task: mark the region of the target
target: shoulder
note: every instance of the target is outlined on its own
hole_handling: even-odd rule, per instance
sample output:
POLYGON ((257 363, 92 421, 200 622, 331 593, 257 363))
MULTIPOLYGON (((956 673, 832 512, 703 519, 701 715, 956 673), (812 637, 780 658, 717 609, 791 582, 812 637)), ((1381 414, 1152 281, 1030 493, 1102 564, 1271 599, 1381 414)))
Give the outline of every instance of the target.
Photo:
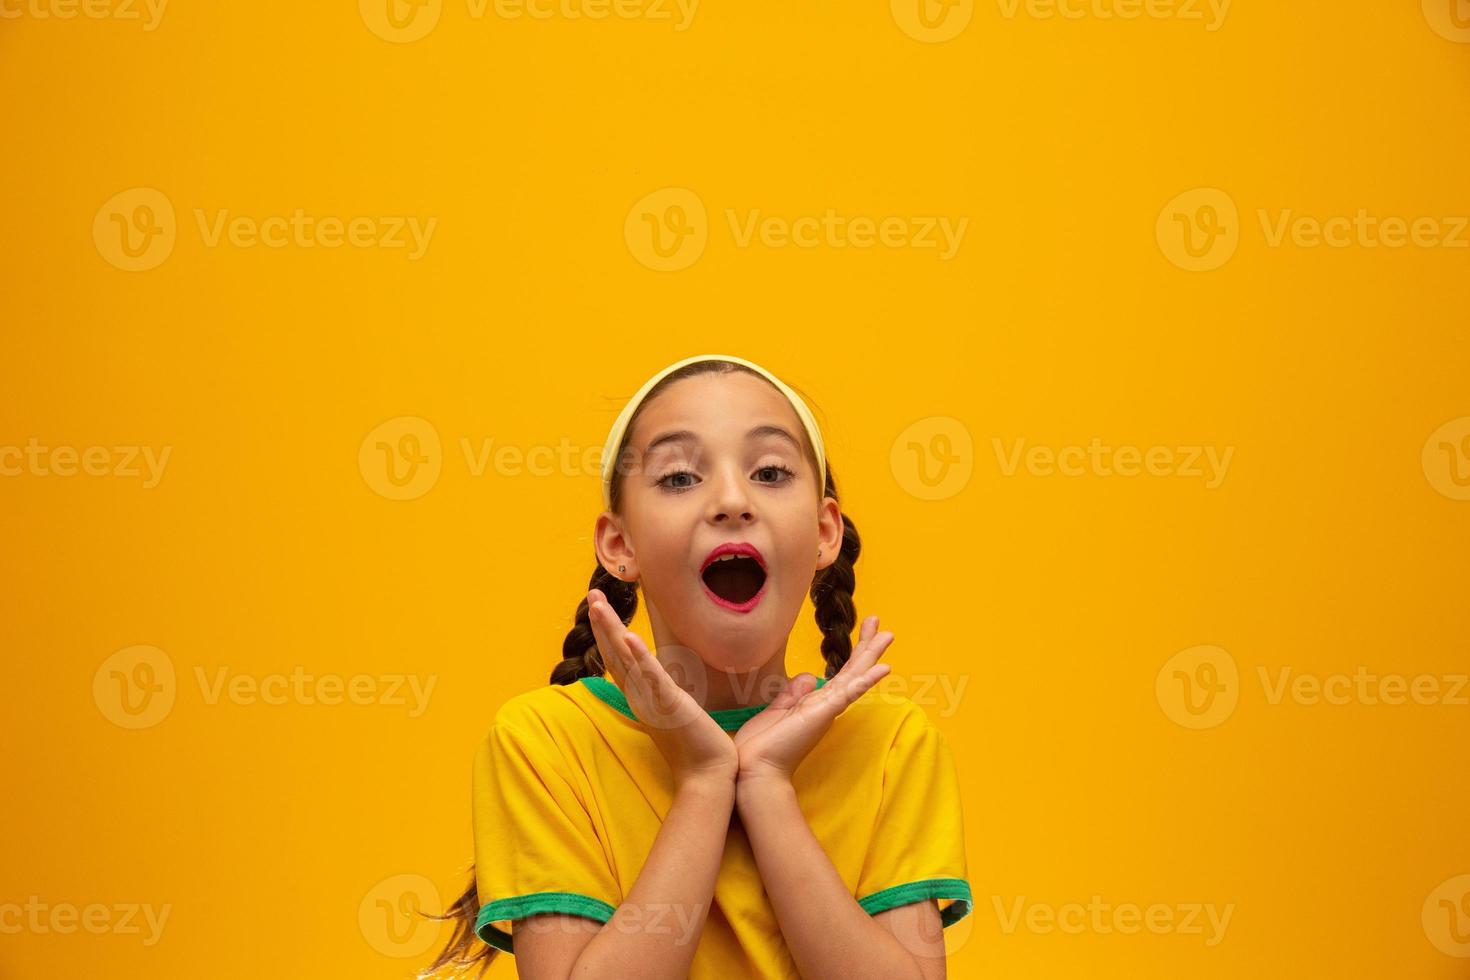
POLYGON ((943 740, 943 735, 923 706, 891 687, 886 687, 880 682, 847 708, 834 724, 843 723, 849 736, 861 740, 873 748, 889 749, 929 738, 943 740))
POLYGON ((588 727, 588 690, 579 680, 567 685, 551 684, 515 695, 501 704, 494 714, 489 734, 499 732, 523 739, 553 743, 564 741, 567 736, 588 727))

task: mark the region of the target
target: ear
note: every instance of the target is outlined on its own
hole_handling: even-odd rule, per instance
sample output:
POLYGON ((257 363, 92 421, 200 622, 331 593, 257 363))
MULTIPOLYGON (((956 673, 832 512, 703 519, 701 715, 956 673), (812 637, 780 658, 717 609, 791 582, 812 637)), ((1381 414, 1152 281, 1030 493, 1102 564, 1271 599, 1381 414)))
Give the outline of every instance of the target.
POLYGON ((844 524, 838 502, 830 496, 824 496, 819 506, 818 519, 819 531, 818 546, 822 555, 816 560, 816 567, 819 571, 828 567, 838 559, 844 531, 844 524))
POLYGON ((612 575, 626 582, 636 582, 640 576, 636 558, 621 518, 611 511, 604 511, 598 516, 594 533, 594 546, 599 563, 612 575))

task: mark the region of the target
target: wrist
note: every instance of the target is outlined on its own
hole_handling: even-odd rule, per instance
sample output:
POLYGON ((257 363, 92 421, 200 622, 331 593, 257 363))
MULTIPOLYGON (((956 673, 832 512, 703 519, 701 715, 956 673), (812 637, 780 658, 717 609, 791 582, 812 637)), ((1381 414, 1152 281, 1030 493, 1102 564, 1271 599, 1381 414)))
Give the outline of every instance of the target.
POLYGON ((736 785, 736 799, 738 803, 755 799, 794 795, 794 789, 789 774, 774 770, 760 769, 758 770, 742 770, 738 775, 736 785))
POLYGON ((737 770, 733 767, 726 769, 707 769, 675 775, 674 786, 676 793, 733 793, 736 786, 737 770))

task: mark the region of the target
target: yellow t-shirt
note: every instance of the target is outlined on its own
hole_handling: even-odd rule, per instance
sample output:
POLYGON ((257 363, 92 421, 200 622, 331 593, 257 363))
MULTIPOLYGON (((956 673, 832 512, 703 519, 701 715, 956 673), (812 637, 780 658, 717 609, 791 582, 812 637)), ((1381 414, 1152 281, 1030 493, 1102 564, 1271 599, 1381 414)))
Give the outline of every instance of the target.
MULTIPOLYGON (((480 939, 513 955, 513 921, 540 912, 559 912, 607 922, 634 884, 672 802, 673 786, 668 765, 636 720, 622 692, 608 678, 594 677, 566 685, 551 685, 513 697, 502 706, 475 756, 473 786, 474 844, 480 912, 475 929, 480 939)), ((957 777, 949 746, 922 708, 904 699, 870 690, 836 719, 794 774, 793 785, 810 828, 854 898, 871 914, 916 901, 938 898, 944 927, 956 922, 972 909, 957 777)), ((798 976, 762 883, 750 844, 738 820, 730 825, 713 899, 692 963, 690 978, 798 976)), ((731 733, 765 705, 708 712, 731 733)), ((682 937, 691 926, 671 914, 663 927, 682 937)))

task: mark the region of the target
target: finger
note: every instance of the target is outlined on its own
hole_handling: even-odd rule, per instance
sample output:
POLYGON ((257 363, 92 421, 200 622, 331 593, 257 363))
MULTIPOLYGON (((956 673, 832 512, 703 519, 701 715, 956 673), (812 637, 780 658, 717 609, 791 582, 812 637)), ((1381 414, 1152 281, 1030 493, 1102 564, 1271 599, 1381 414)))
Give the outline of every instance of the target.
POLYGON ((589 595, 589 619, 604 667, 611 672, 621 688, 627 669, 627 662, 616 629, 622 629, 623 625, 599 590, 590 590, 589 595))
POLYGON ((789 707, 815 688, 815 676, 808 672, 803 672, 790 679, 774 699, 768 704, 768 709, 789 707))
POLYGON ((878 622, 878 616, 872 615, 864 619, 861 625, 859 637, 859 646, 869 641, 876 631, 878 622))
MULTIPOLYGON (((839 714, 869 690, 880 680, 891 672, 891 664, 876 664, 861 673, 854 674, 843 684, 835 690, 831 700, 830 707, 835 709, 834 714, 839 714)), ((833 687, 830 683, 824 687, 823 691, 833 687)))
POLYGON ((853 673, 860 673, 873 665, 892 642, 894 638, 892 631, 874 632, 865 642, 855 649, 842 670, 846 670, 850 667, 853 673))
MULTIPOLYGON (((874 668, 879 657, 883 654, 894 639, 894 634, 890 631, 882 631, 875 634, 863 648, 852 655, 829 684, 824 686, 823 691, 833 689, 832 698, 845 696, 848 686, 854 683, 855 678, 862 677, 874 668)), ((886 668, 883 674, 878 675, 881 679, 887 672, 886 668)))
POLYGON ((626 682, 623 692, 636 704, 643 704, 649 707, 662 707, 663 687, 661 675, 665 674, 657 660, 638 636, 630 631, 622 633, 626 660, 626 682))
POLYGON ((702 712, 685 690, 673 677, 665 666, 635 632, 627 631, 625 635, 630 662, 627 685, 624 690, 639 717, 665 728, 678 726, 697 719, 702 712))

